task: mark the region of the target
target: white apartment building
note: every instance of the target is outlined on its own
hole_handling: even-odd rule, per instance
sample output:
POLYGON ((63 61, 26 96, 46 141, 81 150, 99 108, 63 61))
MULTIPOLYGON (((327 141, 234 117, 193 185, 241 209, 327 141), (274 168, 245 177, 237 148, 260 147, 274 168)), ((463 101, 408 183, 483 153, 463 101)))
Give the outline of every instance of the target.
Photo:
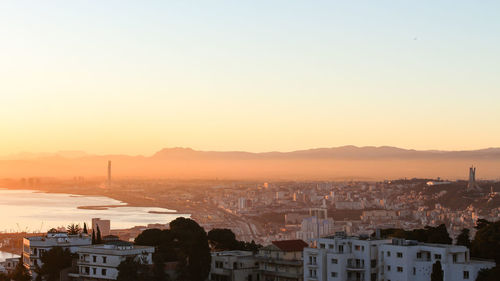
POLYGON ((468 248, 461 246, 437 244, 429 244, 401 239, 384 240, 345 236, 342 232, 337 235, 318 239, 316 248, 304 248, 304 280, 319 281, 429 281, 432 270, 432 265, 440 259, 444 273, 444 281, 474 281, 481 269, 494 267, 495 263, 491 261, 482 261, 470 260, 468 248))
POLYGON ((34 280, 36 278, 36 274, 33 270, 37 265, 42 267, 41 256, 44 252, 48 251, 54 247, 60 247, 64 249, 69 249, 71 253, 76 253, 77 249, 81 246, 91 245, 91 238, 88 234, 69 235, 64 232, 49 232, 44 236, 37 236, 25 238, 23 240, 23 262, 25 266, 30 272, 34 280))
POLYGON ((379 255, 380 267, 378 280, 391 281, 419 281, 430 280, 433 265, 438 259, 441 263, 444 274, 444 281, 474 281, 479 271, 484 268, 491 268, 495 266, 495 262, 474 260, 470 258, 469 250, 463 246, 440 244, 419 243, 415 241, 410 241, 402 239, 393 239, 391 244, 390 242, 379 247, 379 255))
POLYGON ((259 280, 259 264, 253 252, 249 251, 221 251, 221 252, 212 252, 211 268, 209 276, 209 281, 255 281, 259 280))
POLYGON ((296 232, 296 238, 307 242, 311 242, 319 237, 331 235, 331 234, 335 233, 335 224, 333 219, 329 218, 319 219, 315 216, 311 216, 303 219, 302 221, 300 230, 296 232))
POLYGON ((363 281, 368 281, 377 280, 378 270, 378 248, 385 243, 389 243, 391 240, 384 240, 376 239, 372 240, 357 237, 347 236, 341 231, 334 236, 317 239, 316 248, 304 248, 304 281, 352 281, 356 280, 363 281))
POLYGON ((91 245, 79 247, 77 251, 78 257, 77 265, 78 269, 78 273, 70 273, 69 276, 81 281, 108 280, 116 280, 118 275, 118 265, 128 257, 133 257, 139 259, 146 264, 151 265, 152 263, 152 255, 154 252, 154 247, 146 246, 136 246, 129 242, 121 241, 110 241, 105 244, 91 245))

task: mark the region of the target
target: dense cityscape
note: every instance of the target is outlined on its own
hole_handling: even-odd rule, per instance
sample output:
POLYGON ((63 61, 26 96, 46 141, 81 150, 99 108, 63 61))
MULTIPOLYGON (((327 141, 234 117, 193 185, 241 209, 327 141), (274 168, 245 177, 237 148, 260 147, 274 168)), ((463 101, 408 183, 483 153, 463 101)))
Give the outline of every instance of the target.
MULTIPOLYGON (((495 255, 479 254, 470 245, 480 229, 481 223, 495 225, 500 219, 500 182, 476 180, 476 167, 470 167, 467 180, 452 181, 440 179, 403 179, 374 182, 352 181, 314 181, 286 182, 151 180, 113 180, 111 166, 109 161, 106 180, 87 180, 80 177, 69 180, 61 180, 40 178, 4 179, 1 185, 13 189, 30 189, 53 193, 69 193, 79 195, 102 195, 122 201, 128 206, 143 206, 164 208, 166 214, 184 214, 191 227, 208 235, 204 238, 210 257, 206 261, 206 272, 198 277, 180 273, 182 263, 174 253, 157 253, 166 250, 154 242, 141 242, 145 236, 164 231, 173 232, 171 223, 158 222, 124 229, 113 228, 113 221, 105 218, 93 218, 91 222, 68 222, 69 226, 56 225, 46 233, 27 230, 0 234, 1 251, 13 253, 1 265, 0 270, 11 275, 18 271, 19 256, 30 279, 51 278, 43 274, 44 254, 55 249, 67 250, 69 259, 64 267, 59 267, 60 280, 131 280, 119 274, 121 263, 130 262, 127 257, 139 257, 149 274, 157 274, 156 263, 162 264, 162 276, 144 275, 136 280, 266 280, 367 280, 428 280, 433 265, 438 259, 446 270, 446 280, 475 280, 479 273, 495 267, 495 255), (441 237, 435 241, 413 236, 412 231, 419 230, 440 232, 441 237), (401 261, 385 258, 392 251, 401 261), (463 243, 464 234, 469 242, 463 243), (480 261, 475 257, 488 258, 480 261)), ((85 206, 85 209, 120 208, 124 206, 85 206)))

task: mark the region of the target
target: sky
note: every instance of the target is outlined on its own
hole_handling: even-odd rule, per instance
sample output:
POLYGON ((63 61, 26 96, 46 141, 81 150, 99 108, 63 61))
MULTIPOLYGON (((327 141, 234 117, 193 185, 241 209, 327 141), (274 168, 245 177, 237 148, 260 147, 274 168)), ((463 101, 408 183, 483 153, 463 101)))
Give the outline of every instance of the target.
POLYGON ((288 151, 307 148, 349 145, 385 145, 418 149, 474 149, 500 146, 500 35, 499 1, 235 1, 112 1, 32 1, 6 0, 0 3, 0 156, 22 152, 49 152, 63 150, 82 150, 92 153, 116 153, 149 155, 164 147, 188 147, 203 150, 288 151))

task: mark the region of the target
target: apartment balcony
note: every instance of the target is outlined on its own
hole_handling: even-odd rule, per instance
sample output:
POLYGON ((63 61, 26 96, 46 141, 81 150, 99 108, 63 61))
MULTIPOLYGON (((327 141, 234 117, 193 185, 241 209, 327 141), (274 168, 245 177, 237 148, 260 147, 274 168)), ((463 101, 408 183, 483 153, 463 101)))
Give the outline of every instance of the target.
POLYGON ((352 262, 347 264, 346 269, 349 271, 364 271, 365 269, 364 264, 358 263, 354 263, 352 262))

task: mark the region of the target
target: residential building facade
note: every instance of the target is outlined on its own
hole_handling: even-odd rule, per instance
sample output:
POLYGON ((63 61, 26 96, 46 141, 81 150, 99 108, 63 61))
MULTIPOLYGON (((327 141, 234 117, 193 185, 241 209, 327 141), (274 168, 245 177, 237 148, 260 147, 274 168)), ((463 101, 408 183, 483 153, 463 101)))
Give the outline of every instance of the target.
POLYGON ((260 249, 257 258, 259 262, 260 280, 263 281, 303 281, 303 249, 309 245, 302 240, 284 240, 282 241, 273 241, 272 244, 260 249))
POLYGON ((249 251, 223 251, 219 252, 212 252, 211 267, 209 277, 209 281, 259 281, 259 264, 253 252, 249 251))
POLYGON ((143 264, 152 265, 152 255, 154 252, 154 247, 146 246, 136 246, 129 242, 121 241, 110 241, 105 244, 91 245, 79 247, 77 251, 78 257, 77 265, 78 269, 76 273, 71 273, 68 275, 75 280, 84 281, 111 280, 116 280, 118 276, 118 265, 128 257, 140 260, 143 264))
POLYGON ((36 274, 33 269, 37 266, 42 266, 41 255, 55 247, 60 247, 64 249, 69 249, 71 253, 75 253, 79 247, 84 246, 91 245, 91 237, 86 234, 69 235, 64 232, 49 232, 44 236, 36 236, 25 238, 23 240, 23 262, 25 266, 30 272, 34 280, 36 278, 36 274))

